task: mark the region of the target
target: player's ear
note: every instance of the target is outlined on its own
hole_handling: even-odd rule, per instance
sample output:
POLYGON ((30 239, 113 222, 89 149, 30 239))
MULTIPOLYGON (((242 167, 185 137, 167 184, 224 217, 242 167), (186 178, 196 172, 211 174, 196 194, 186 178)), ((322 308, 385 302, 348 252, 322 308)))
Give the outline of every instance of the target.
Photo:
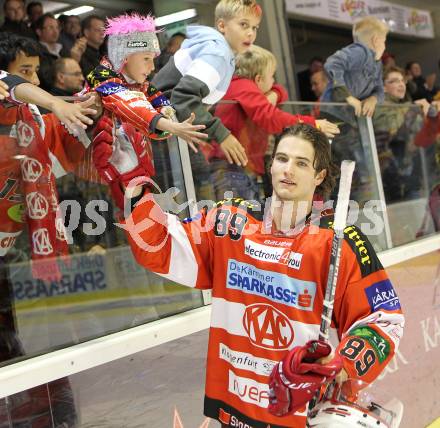
POLYGON ((261 82, 262 78, 262 75, 258 74, 257 74, 254 79, 254 80, 257 85, 261 82))
POLYGON ((315 175, 315 185, 318 186, 323 182, 327 174, 327 170, 325 168, 315 175))

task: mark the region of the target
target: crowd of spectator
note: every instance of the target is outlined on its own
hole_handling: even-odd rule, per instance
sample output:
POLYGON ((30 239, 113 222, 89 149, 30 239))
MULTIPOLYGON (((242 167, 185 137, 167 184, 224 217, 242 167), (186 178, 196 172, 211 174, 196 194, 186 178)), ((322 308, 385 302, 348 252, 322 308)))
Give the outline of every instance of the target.
POLYGON ((7 32, 30 38, 37 41, 39 46, 40 65, 38 75, 41 87, 46 90, 58 94, 61 89, 64 95, 71 95, 78 90, 78 82, 84 82, 84 77, 99 64, 101 57, 105 55, 104 32, 104 18, 96 15, 89 15, 81 21, 79 16, 73 16, 62 15, 57 18, 51 13, 44 13, 42 3, 37 1, 29 3, 26 8, 24 0, 5 0, 3 6, 5 18, 3 25, 0 29, 2 33, 7 32), (66 61, 57 61, 64 58, 66 61))
MULTIPOLYGON (((299 94, 302 101, 333 101, 347 102, 352 105, 358 116, 362 114, 373 117, 373 121, 378 131, 379 155, 382 162, 381 166, 384 173, 390 173, 389 162, 390 154, 394 155, 396 163, 402 167, 394 167, 395 171, 403 171, 408 180, 413 179, 415 169, 401 166, 408 164, 410 158, 416 159, 416 155, 397 152, 404 144, 393 144, 398 135, 415 136, 415 127, 406 135, 402 124, 408 124, 408 120, 402 120, 402 114, 387 114, 384 122, 384 115, 375 113, 376 102, 384 102, 394 104, 417 102, 426 116, 436 114, 436 100, 440 99, 440 89, 436 85, 436 74, 432 73, 425 76, 418 62, 412 61, 400 69, 394 55, 384 50, 386 44, 374 47, 370 38, 372 30, 368 30, 366 40, 360 40, 361 45, 370 47, 370 52, 380 53, 378 58, 372 58, 370 78, 364 78, 365 66, 361 71, 361 75, 350 80, 365 86, 365 94, 356 94, 357 88, 347 88, 356 93, 351 98, 337 87, 331 89, 335 79, 340 79, 338 67, 346 60, 346 68, 358 58, 359 40, 325 59, 317 56, 311 58, 307 68, 297 74, 299 94), (388 130, 388 144, 383 144, 383 127, 385 121, 388 130), (350 52, 348 60, 338 52, 350 52), (398 124, 402 125, 400 131, 394 129, 398 124), (392 129, 390 131, 390 123, 397 125, 392 129), (380 70, 379 57, 384 71, 380 70)), ((88 15, 82 19, 78 16, 61 15, 57 18, 50 13, 44 13, 42 2, 32 1, 26 5, 24 0, 5 0, 3 4, 5 19, 0 32, 13 33, 33 39, 40 59, 39 65, 29 63, 28 67, 37 69, 39 83, 35 74, 30 80, 54 95, 71 96, 81 90, 87 76, 99 63, 106 51, 104 31, 105 18, 97 15, 88 15)), ((185 33, 177 32, 168 39, 160 54, 155 60, 155 73, 159 72, 169 60, 180 48, 186 37, 185 33)), ((325 108, 321 108, 321 113, 332 121, 342 125, 341 135, 334 140, 334 150, 338 152, 338 147, 348 147, 344 139, 358 140, 353 132, 353 123, 348 116, 342 117, 338 114, 325 115, 325 108)), ((388 182, 384 183, 388 201, 398 200, 410 194, 416 196, 421 187, 420 179, 417 186, 411 185, 404 189, 388 191, 388 182)), ((362 158, 360 151, 350 144, 351 157, 362 158)), ((369 180, 360 177, 360 186, 369 180)), ((341 156, 348 156, 344 151, 341 156)), ((406 145, 412 149, 413 145, 406 145)))

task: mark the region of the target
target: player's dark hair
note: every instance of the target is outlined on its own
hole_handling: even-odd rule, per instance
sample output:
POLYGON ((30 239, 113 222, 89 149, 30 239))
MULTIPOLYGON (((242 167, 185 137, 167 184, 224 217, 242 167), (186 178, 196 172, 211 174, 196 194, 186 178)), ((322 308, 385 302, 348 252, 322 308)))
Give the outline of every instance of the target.
POLYGON ((326 175, 323 181, 316 189, 316 193, 326 198, 334 188, 339 171, 338 167, 332 162, 331 153, 331 146, 329 140, 323 132, 312 126, 304 123, 301 123, 284 129, 282 133, 276 139, 272 156, 272 160, 274 158, 280 141, 287 137, 294 136, 310 142, 314 148, 315 154, 313 162, 313 166, 318 173, 325 169, 326 171, 326 175))
POLYGON ((16 60, 17 56, 20 52, 29 57, 40 56, 41 51, 39 45, 35 40, 8 32, 0 32, 0 70, 8 70, 10 63, 16 60))

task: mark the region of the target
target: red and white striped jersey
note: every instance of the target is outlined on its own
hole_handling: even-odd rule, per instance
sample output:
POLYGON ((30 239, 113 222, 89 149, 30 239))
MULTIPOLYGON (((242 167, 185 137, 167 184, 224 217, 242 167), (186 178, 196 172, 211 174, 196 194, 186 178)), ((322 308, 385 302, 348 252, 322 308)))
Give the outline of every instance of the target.
MULTIPOLYGON (((180 222, 176 216, 164 213, 147 194, 136 206, 124 223, 135 259, 146 268, 176 282, 200 289, 212 289, 212 313, 208 352, 204 411, 207 416, 218 420, 227 426, 260 428, 273 427, 304 427, 306 410, 286 417, 276 417, 268 413, 268 380, 273 366, 291 349, 318 337, 331 249, 333 215, 321 216, 319 226, 307 225, 298 233, 290 236, 267 233, 263 219, 263 210, 237 199, 220 202, 214 208, 200 212, 195 218, 180 222)), ((396 293, 368 240, 356 226, 346 226, 330 336, 331 344, 343 357, 345 370, 350 375, 371 383, 389 362, 398 346, 403 330, 404 320, 396 293)))
MULTIPOLYGON (((0 160, 0 256, 4 256, 14 245, 17 237, 23 230, 25 221, 22 186, 22 174, 39 176, 43 167, 37 160, 30 158, 23 163, 23 170, 20 166, 20 161, 17 157, 19 150, 16 135, 16 127, 18 107, 13 105, 8 107, 4 104, 0 104, 0 144, 2 152, 0 160)), ((53 113, 42 115, 42 123, 44 123, 44 142, 47 147, 52 164, 52 171, 57 178, 73 171, 83 162, 88 145, 90 141, 80 141, 69 133, 53 113)))

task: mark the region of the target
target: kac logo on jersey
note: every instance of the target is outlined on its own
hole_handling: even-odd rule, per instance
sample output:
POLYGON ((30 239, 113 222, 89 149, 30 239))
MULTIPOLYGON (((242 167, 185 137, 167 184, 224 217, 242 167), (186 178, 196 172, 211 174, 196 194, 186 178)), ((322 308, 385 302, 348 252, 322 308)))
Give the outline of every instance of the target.
POLYGON ((45 197, 41 193, 37 192, 30 192, 26 197, 26 202, 28 211, 28 215, 30 219, 38 220, 39 219, 43 219, 48 213, 49 205, 45 197))
POLYGON ((53 248, 50 242, 49 231, 45 228, 41 228, 32 233, 32 241, 34 253, 38 255, 47 255, 53 253, 53 248))
POLYGON ((18 145, 25 148, 29 146, 34 140, 35 135, 34 132, 33 128, 26 123, 21 120, 17 122, 17 133, 18 145))
POLYGON ((33 158, 28 157, 23 160, 21 164, 22 176, 24 181, 32 182, 36 182, 40 177, 43 171, 43 167, 41 163, 37 160, 33 158))
POLYGON ((400 302, 398 297, 390 281, 389 280, 386 280, 376 283, 365 289, 365 292, 372 311, 383 310, 396 310, 401 308, 400 302))
POLYGON ((280 311, 268 304, 254 304, 247 307, 243 316, 243 325, 251 342, 256 346, 261 348, 273 350, 285 350, 289 348, 294 338, 294 332, 292 326, 288 317, 280 311))

